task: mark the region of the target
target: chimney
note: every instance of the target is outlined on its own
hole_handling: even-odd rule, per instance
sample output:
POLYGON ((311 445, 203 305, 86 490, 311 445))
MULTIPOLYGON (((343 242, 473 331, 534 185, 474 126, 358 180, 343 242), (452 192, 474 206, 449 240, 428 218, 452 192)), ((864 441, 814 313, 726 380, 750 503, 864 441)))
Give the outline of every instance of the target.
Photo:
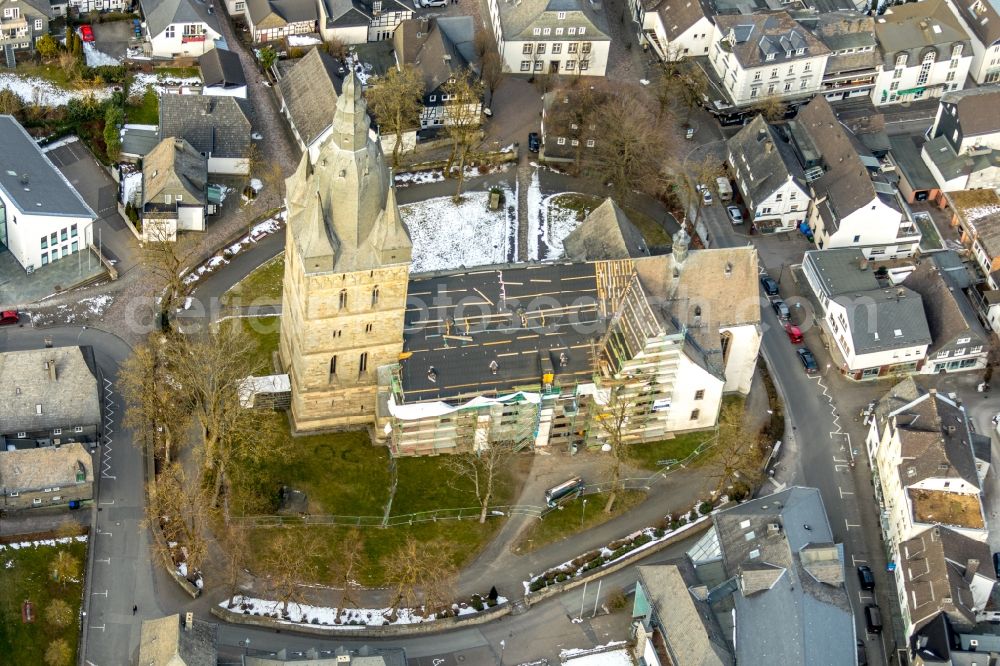
POLYGON ((419 26, 418 31, 426 35, 429 31, 429 19, 425 17, 419 18, 419 26))
POLYGON ((193 625, 194 619, 193 612, 186 612, 184 618, 184 625, 185 631, 190 631, 193 625))
POLYGON ((54 359, 51 359, 45 362, 45 368, 48 372, 49 380, 53 382, 57 380, 57 376, 56 363, 54 359))

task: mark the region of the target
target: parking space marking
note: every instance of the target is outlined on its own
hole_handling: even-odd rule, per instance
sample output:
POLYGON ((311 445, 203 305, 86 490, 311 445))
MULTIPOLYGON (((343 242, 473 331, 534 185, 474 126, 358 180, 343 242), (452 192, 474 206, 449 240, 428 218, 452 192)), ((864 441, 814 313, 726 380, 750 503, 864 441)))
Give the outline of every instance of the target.
POLYGON ((850 496, 855 494, 853 492, 845 491, 841 488, 838 485, 838 489, 840 494, 840 499, 844 499, 845 494, 846 495, 850 496))
POLYGON ((848 530, 853 527, 855 528, 859 528, 862 526, 859 524, 849 524, 846 518, 845 519, 845 525, 848 530))
POLYGON ((861 564, 867 564, 867 560, 858 558, 852 554, 852 561, 854 565, 855 566, 856 566, 860 563, 861 564))

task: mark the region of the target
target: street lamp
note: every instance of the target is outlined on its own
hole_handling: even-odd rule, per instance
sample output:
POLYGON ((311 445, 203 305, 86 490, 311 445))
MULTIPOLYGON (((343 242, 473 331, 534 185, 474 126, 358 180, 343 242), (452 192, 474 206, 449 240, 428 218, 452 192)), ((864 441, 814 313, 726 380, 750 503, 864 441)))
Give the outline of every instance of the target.
POLYGON ((588 499, 584 498, 582 503, 581 522, 581 528, 582 528, 584 524, 585 514, 585 509, 587 501, 587 500, 588 499))
POLYGON ((250 638, 246 637, 241 643, 244 648, 244 656, 247 656, 248 652, 248 647, 250 643, 250 638))
POLYGON ((500 640, 499 644, 501 651, 500 666, 503 666, 504 658, 505 642, 504 638, 500 640))

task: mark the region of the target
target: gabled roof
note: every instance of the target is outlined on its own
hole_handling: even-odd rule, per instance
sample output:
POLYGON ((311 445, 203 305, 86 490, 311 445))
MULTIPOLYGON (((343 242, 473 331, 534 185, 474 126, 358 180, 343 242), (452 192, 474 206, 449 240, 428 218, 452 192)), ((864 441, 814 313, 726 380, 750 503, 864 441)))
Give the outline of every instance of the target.
POLYGON ((880 60, 874 33, 874 19, 860 12, 849 11, 814 13, 809 19, 803 18, 798 19, 831 51, 826 67, 826 73, 834 73, 865 69, 874 69, 880 60), (871 47, 870 50, 862 50, 871 47))
POLYGON ((225 49, 215 48, 199 57, 198 61, 203 81, 205 86, 212 86, 230 88, 245 86, 247 82, 239 56, 235 52, 225 49))
POLYGON ((721 15, 714 18, 725 43, 724 48, 731 51, 744 69, 772 64, 776 65, 804 58, 810 58, 829 53, 829 49, 785 11, 778 11, 744 15, 721 15), (769 55, 773 56, 773 61, 766 60, 769 55))
POLYGON ((367 25, 371 23, 372 19, 370 8, 360 2, 349 0, 321 0, 325 11, 327 28, 367 25))
MULTIPOLYGON (((875 31, 882 52, 888 61, 897 53, 908 51, 918 52, 928 46, 947 46, 957 42, 964 42, 968 40, 968 35, 944 0, 925 0, 918 5, 914 4, 893 5, 875 22, 875 31)), ((916 64, 909 60, 908 65, 916 64)))
POLYGON ((144 205, 159 197, 164 190, 176 196, 179 189, 185 192, 185 202, 206 204, 207 168, 207 158, 196 150, 186 140, 170 137, 162 141, 144 157, 142 177, 144 205))
POLYGON ((563 239, 563 245, 566 257, 575 261, 590 261, 634 258, 649 255, 649 250, 642 235, 613 200, 609 197, 589 214, 579 226, 563 239))
POLYGON ((859 294, 843 294, 832 299, 846 309, 849 328, 855 354, 863 354, 928 344, 932 342, 921 296, 908 287, 873 290, 859 294))
POLYGON ((1000 12, 991 0, 955 0, 953 5, 968 27, 987 49, 992 45, 1000 41, 1000 12))
MULTIPOLYGON (((957 115, 963 139, 971 137, 992 134, 1000 132, 1000 113, 997 112, 1000 107, 1000 90, 993 86, 948 92, 941 97, 940 105, 954 105, 957 115)), ((1000 29, 1000 20, 998 20, 998 29, 1000 29)))
POLYGON ((0 494, 38 490, 48 487, 71 486, 81 482, 77 480, 78 473, 83 473, 83 482, 92 483, 94 479, 93 460, 91 454, 83 444, 76 442, 55 447, 51 446, 10 451, 0 451, 0 494))
POLYGON ((151 35, 158 37, 170 24, 203 23, 216 33, 221 35, 221 30, 216 16, 208 11, 209 5, 202 0, 140 0, 143 16, 145 17, 148 30, 151 35))
POLYGON ((36 350, 0 352, 0 384, 8 389, 0 414, 0 433, 5 434, 68 427, 101 424, 101 413, 93 354, 90 347, 60 347, 36 350), (55 367, 53 380, 48 364, 53 362, 55 367))
POLYGON ((342 79, 337 73, 339 64, 323 50, 318 48, 311 50, 292 67, 278 82, 278 89, 296 130, 307 148, 333 124, 333 112, 342 87, 342 79))
POLYGON ((655 11, 660 17, 669 43, 676 39, 702 19, 710 19, 716 13, 709 0, 641 0, 646 12, 655 11))
POLYGON ((393 32, 393 43, 399 64, 414 65, 423 78, 425 94, 433 93, 457 74, 468 69, 471 61, 471 48, 474 36, 474 24, 470 15, 452 18, 430 19, 412 19, 401 22, 393 32))
POLYGON ((947 275, 941 273, 932 261, 922 261, 916 268, 903 282, 903 286, 911 289, 921 296, 928 325, 933 342, 929 350, 929 355, 943 346, 953 343, 960 335, 975 336, 978 345, 989 340, 970 302, 962 291, 954 286, 947 275))
POLYGON ((247 9, 249 17, 254 25, 259 25, 271 15, 279 19, 276 24, 287 24, 319 20, 318 8, 315 0, 247 0, 247 9))
MULTIPOLYGON (((50 19, 54 17, 55 13, 52 8, 52 4, 46 0, 21 0, 22 6, 27 5, 32 9, 50 19)), ((31 12, 21 12, 26 14, 31 15, 31 12)))
POLYGON ((97 218, 94 213, 75 189, 13 116, 0 114, 0 188, 20 211, 28 215, 46 215, 97 218))
POLYGON ((246 158, 249 152, 251 142, 250 135, 251 125, 242 107, 236 98, 224 96, 176 95, 163 95, 160 100, 159 115, 159 136, 161 140, 168 137, 184 138, 199 152, 211 157, 226 158, 246 158))
POLYGON ((217 657, 216 642, 217 625, 196 620, 191 627, 183 626, 184 622, 182 615, 176 614, 156 619, 143 621, 141 630, 138 663, 148 666, 216 666, 217 657))
POLYGON ((775 128, 767 123, 761 115, 758 115, 727 142, 729 150, 733 157, 732 166, 739 171, 745 171, 747 167, 754 177, 744 177, 747 191, 743 193, 748 209, 755 210, 761 202, 767 199, 791 178, 803 191, 807 191, 805 179, 802 168, 791 145, 775 128), (742 158, 746 158, 746 165, 742 162, 742 158))
POLYGON ((494 5, 499 9, 500 21, 504 39, 508 41, 526 40, 530 41, 567 40, 567 35, 556 35, 556 29, 568 27, 585 28, 584 36, 580 36, 581 41, 610 41, 604 10, 596 10, 588 0, 522 0, 518 2, 505 2, 501 0, 494 5), (534 33, 535 28, 551 30, 548 35, 534 33), (566 18, 558 19, 559 13, 564 13, 566 18))

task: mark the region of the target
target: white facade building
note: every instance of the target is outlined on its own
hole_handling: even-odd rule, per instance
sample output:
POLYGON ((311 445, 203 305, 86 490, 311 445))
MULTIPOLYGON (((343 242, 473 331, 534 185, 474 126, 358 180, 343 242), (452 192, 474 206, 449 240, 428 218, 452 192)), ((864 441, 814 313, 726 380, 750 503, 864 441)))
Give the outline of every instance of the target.
POLYGON ((970 74, 977 84, 982 85, 1000 82, 1000 12, 995 4, 989 0, 947 0, 950 7, 969 36, 973 53, 970 74))
POLYGON ((714 25, 710 17, 710 10, 697 0, 686 0, 670 2, 662 2, 658 0, 629 0, 630 11, 637 28, 637 38, 640 44, 647 46, 662 60, 667 62, 681 60, 688 57, 708 55, 714 32, 714 25))
POLYGON ((181 57, 197 57, 215 48, 216 40, 221 39, 221 30, 219 26, 217 16, 209 11, 209 5, 201 0, 140 0, 146 21, 145 25, 149 47, 149 55, 168 58, 181 57))
POLYGON ((28 273, 50 263, 85 250, 93 241, 92 224, 97 217, 80 195, 56 168, 22 127, 11 115, 1 115, 0 120, 0 215, 3 226, 0 240, 28 273))

